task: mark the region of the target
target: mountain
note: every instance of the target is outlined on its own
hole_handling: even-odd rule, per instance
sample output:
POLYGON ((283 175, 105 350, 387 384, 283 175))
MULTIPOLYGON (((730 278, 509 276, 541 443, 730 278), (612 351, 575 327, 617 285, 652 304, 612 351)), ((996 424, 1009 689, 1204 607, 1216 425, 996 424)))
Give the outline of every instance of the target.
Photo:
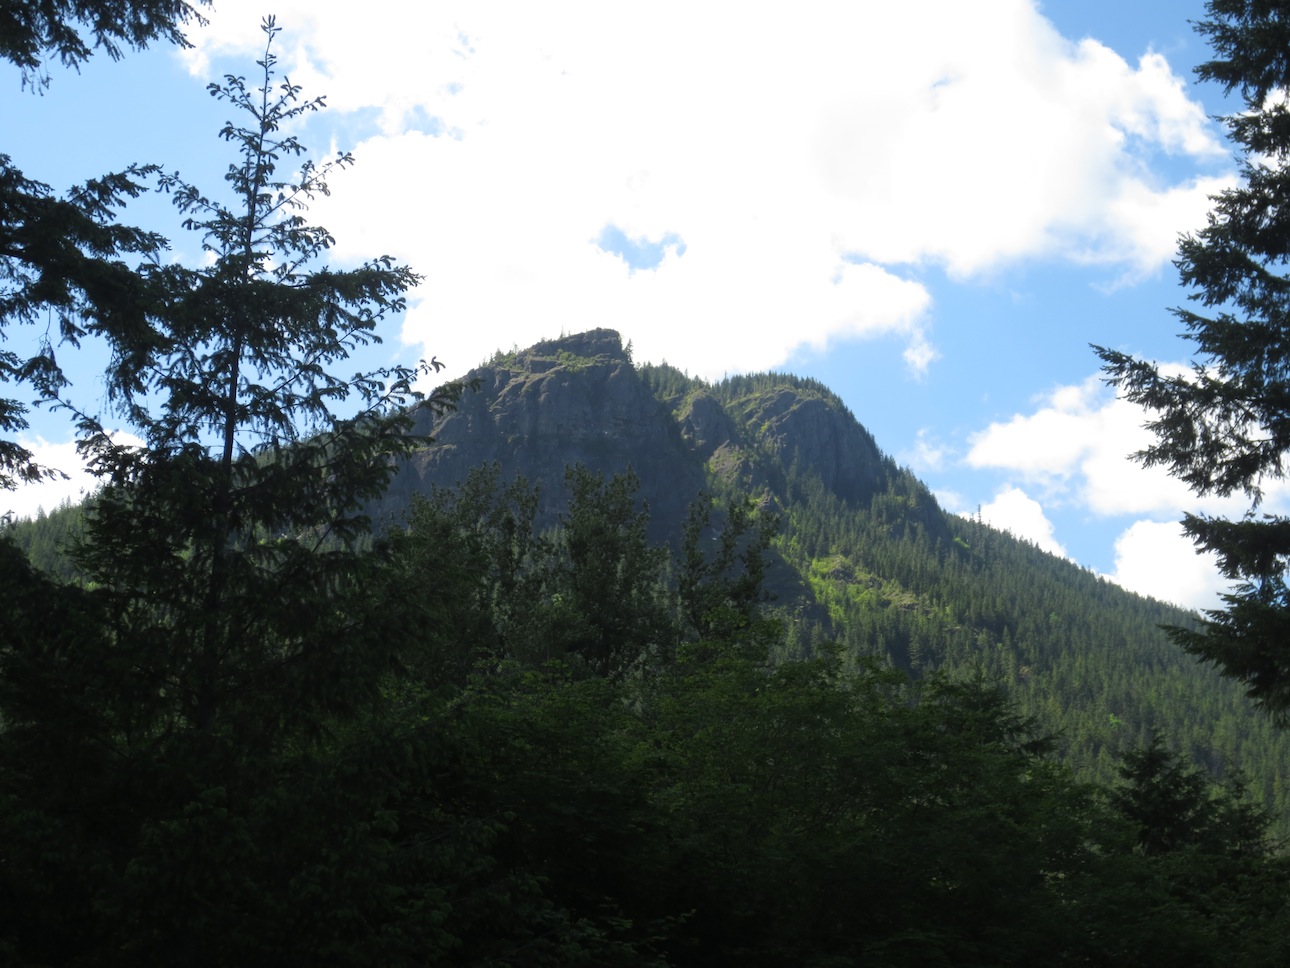
POLYGON ((639 478, 639 499, 649 508, 651 536, 660 543, 678 536, 690 503, 704 490, 728 501, 747 495, 782 520, 767 583, 787 630, 781 658, 809 655, 822 641, 838 641, 853 656, 878 656, 918 676, 932 670, 1005 681, 1023 711, 1057 733, 1068 759, 1089 779, 1114 780, 1120 751, 1147 742, 1158 729, 1174 747, 1218 774, 1236 766, 1250 776, 1252 789, 1279 817, 1287 817, 1290 741, 1250 708, 1239 688, 1181 653, 1159 627, 1194 622, 1191 613, 1137 596, 1071 563, 981 523, 944 513, 927 487, 888 456, 835 394, 816 381, 775 373, 736 376, 711 385, 665 365, 635 365, 616 331, 599 329, 500 354, 467 376, 477 384, 451 413, 419 416, 416 431, 435 440, 404 465, 378 513, 395 521, 417 492, 458 485, 473 468, 495 463, 504 482, 520 476, 540 486, 538 526, 554 527, 565 504, 564 470, 575 463, 607 477, 630 470, 639 478))
MULTIPOLYGON (((1086 779, 1109 784, 1118 778, 1119 752, 1147 744, 1158 731, 1171 747, 1219 776, 1236 767, 1249 778, 1252 792, 1279 819, 1277 833, 1290 835, 1290 738, 1253 711, 1239 687, 1197 663, 1172 644, 1159 626, 1191 624, 1194 614, 1135 595, 1079 566, 984 524, 944 513, 925 484, 888 457, 837 396, 817 381, 776 373, 743 375, 708 384, 667 365, 636 365, 616 332, 600 329, 500 354, 467 376, 479 389, 466 392, 455 410, 436 416, 422 411, 414 431, 434 440, 408 460, 373 515, 385 528, 397 525, 418 493, 457 486, 476 468, 495 464, 503 484, 519 476, 540 487, 536 525, 556 528, 566 505, 565 468, 578 463, 607 478, 630 470, 639 478, 638 500, 649 509, 651 541, 675 547, 692 501, 705 491, 722 503, 750 498, 781 521, 764 582, 785 631, 777 659, 809 657, 825 642, 836 642, 853 658, 877 657, 919 677, 931 671, 1004 682, 1021 711, 1055 734, 1067 761, 1086 779)), ((80 508, 67 508, 10 530, 39 567, 71 577, 58 549, 76 529, 80 508)))
POLYGON ((0 882, 10 916, 0 946, 24 964, 101 963, 126 950, 186 954, 184 963, 276 962, 661 965, 904 964, 1285 964, 1286 861, 1240 787, 1210 785, 1186 759, 1219 773, 1239 764, 1286 831, 1281 772, 1288 746, 1230 685, 1174 649, 1157 626, 1194 617, 1140 597, 983 524, 945 514, 924 485, 890 459, 827 387, 791 376, 761 373, 708 384, 666 366, 635 366, 615 333, 601 330, 498 356, 470 376, 479 389, 417 429, 438 439, 410 458, 380 508, 386 539, 317 573, 323 594, 299 598, 301 545, 347 558, 320 528, 248 534, 249 556, 174 598, 167 584, 191 559, 179 516, 152 519, 174 558, 111 556, 87 584, 61 551, 86 520, 76 507, 0 531, 5 616, 0 637, 0 882), (688 505, 705 490, 749 543, 708 543, 688 505), (216 577, 250 593, 211 608, 216 577), (114 576, 111 566, 140 565, 145 581, 114 576))
POLYGON ((578 463, 611 476, 630 467, 642 478, 641 496, 651 508, 656 536, 665 534, 681 520, 691 499, 705 486, 704 462, 685 438, 681 427, 634 367, 616 332, 600 330, 539 344, 527 350, 496 356, 490 364, 467 375, 479 388, 464 395, 457 409, 436 419, 423 410, 413 433, 432 436, 435 442, 402 466, 381 507, 388 516, 406 507, 413 495, 433 486, 450 487, 460 483, 473 468, 496 463, 505 481, 519 475, 543 486, 538 521, 545 525, 554 524, 562 505, 564 467, 578 463))
POLYGON ((602 329, 541 342, 526 350, 500 355, 465 378, 480 388, 464 396, 457 410, 436 418, 423 412, 414 431, 435 441, 402 469, 387 497, 387 507, 398 508, 429 485, 450 486, 461 481, 474 466, 498 463, 504 479, 519 474, 544 485, 541 516, 550 522, 561 504, 560 483, 565 467, 579 463, 610 476, 630 468, 641 478, 641 493, 661 529, 671 533, 695 495, 715 480, 754 493, 782 498, 788 470, 796 465, 810 469, 828 491, 858 507, 888 487, 895 469, 837 397, 816 382, 784 378, 731 399, 730 388, 744 386, 738 380, 714 389, 667 366, 635 366, 616 331, 602 329))

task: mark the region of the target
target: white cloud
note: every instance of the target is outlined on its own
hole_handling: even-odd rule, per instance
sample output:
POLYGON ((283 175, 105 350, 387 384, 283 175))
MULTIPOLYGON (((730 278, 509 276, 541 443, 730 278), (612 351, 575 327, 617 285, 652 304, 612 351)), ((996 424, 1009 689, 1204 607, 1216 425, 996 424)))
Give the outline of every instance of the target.
POLYGON ((1153 188, 1141 180, 1121 184, 1119 193, 1107 202, 1107 215, 1115 229, 1106 233, 1107 242, 1100 248, 1086 254, 1088 261, 1103 263, 1115 261, 1127 268, 1104 289, 1111 289, 1137 281, 1157 270, 1176 256, 1178 232, 1202 227, 1212 204, 1209 198, 1236 184, 1232 176, 1196 178, 1184 184, 1161 189, 1153 188))
MULTIPOLYGON (((1198 497, 1163 467, 1144 468, 1130 456, 1154 442, 1153 434, 1144 426, 1149 414, 1140 407, 1114 395, 1095 374, 1080 384, 1058 387, 1045 397, 1033 414, 1018 414, 971 436, 965 463, 972 468, 1003 470, 1040 489, 1047 501, 1080 506, 1099 516, 1144 515, 1180 517, 1183 509, 1217 515, 1240 516, 1249 504, 1240 494, 1228 498, 1198 497)), ((1290 495, 1290 488, 1283 482, 1269 482, 1265 490, 1267 510, 1281 506, 1290 495)), ((1184 368, 1178 364, 1167 364, 1161 370, 1179 372, 1184 368)))
MULTIPOLYGON (((1031 0, 830 3, 732 8, 661 0, 637 12, 599 3, 349 4, 284 0, 278 6, 283 64, 311 95, 322 93, 349 118, 331 116, 338 144, 354 147, 359 162, 314 212, 337 235, 341 259, 391 252, 428 276, 404 325, 404 339, 464 370, 498 348, 596 325, 615 326, 634 342, 638 359, 666 359, 701 376, 778 365, 798 349, 884 334, 902 338, 909 370, 921 374, 937 356, 927 326, 933 298, 913 270, 929 261, 968 277, 1032 256, 1106 265, 1118 279, 1149 272, 1172 256, 1177 231, 1195 226, 1216 183, 1198 171, 1222 154, 1208 121, 1161 55, 1148 53, 1134 66, 1095 41, 1070 42, 1058 35, 1031 0), (653 272, 633 274, 593 242, 609 222, 633 237, 683 237, 686 253, 671 252, 653 272), (1162 151, 1186 160, 1193 171, 1170 181, 1151 174, 1151 158, 1162 151)), ((256 54, 260 8, 248 0, 221 0, 208 29, 192 31, 194 70, 207 75, 211 56, 256 54)))
POLYGON ((1199 555, 1192 543, 1183 533, 1179 524, 1140 520, 1122 532, 1115 542, 1115 569, 1110 578, 1131 591, 1185 607, 1201 610, 1223 607, 1218 596, 1230 587, 1218 571, 1212 555, 1199 555))
POLYGON ((1001 492, 990 502, 980 508, 981 519, 996 529, 1011 532, 1014 536, 1031 541, 1043 550, 1064 557, 1069 557, 1065 548, 1056 540, 1054 526, 1046 516, 1041 505, 1019 488, 1011 487, 1001 492))
POLYGON ((950 456, 949 448, 935 438, 929 428, 922 428, 917 432, 913 448, 897 454, 897 460, 920 473, 936 472, 942 470, 950 456))
POLYGON ((937 488, 932 492, 938 503, 947 513, 954 514, 964 517, 972 517, 975 513, 975 506, 969 512, 967 498, 960 492, 945 488, 937 488))
MULTIPOLYGON (((41 510, 52 512, 66 502, 78 503, 98 489, 99 480, 87 470, 76 448, 76 441, 51 442, 39 436, 17 438, 18 444, 31 452, 37 465, 62 472, 66 478, 20 485, 11 491, 0 491, 0 515, 11 511, 16 519, 35 518, 41 510)), ((114 443, 141 448, 146 443, 133 433, 117 430, 110 433, 114 443)))
POLYGON ((1048 404, 1030 415, 1017 414, 1005 422, 995 422, 983 431, 972 435, 966 462, 976 468, 992 467, 1015 471, 1028 480, 1041 482, 1051 488, 1071 475, 1089 451, 1097 446, 1102 429, 1100 415, 1089 406, 1098 391, 1092 377, 1089 382, 1081 386, 1060 387, 1051 394, 1048 404))
POLYGON ((1111 51, 1093 41, 1084 40, 1080 49, 1091 58, 1105 62, 1100 76, 1115 81, 1100 93, 1101 103, 1115 102, 1116 117, 1126 134, 1156 142, 1166 151, 1199 155, 1224 155, 1225 149, 1215 139, 1206 123, 1203 108, 1186 97, 1186 81, 1173 72, 1165 57, 1156 52, 1147 52, 1140 57, 1137 70, 1129 73, 1126 64, 1111 51), (1131 91, 1131 97, 1120 99, 1121 88, 1131 91))
MULTIPOLYGON (((1094 376, 1081 384, 1057 388, 1040 401, 1035 410, 994 424, 973 437, 965 463, 974 468, 1001 471, 1037 490, 1041 503, 1032 508, 1014 495, 1013 502, 1033 518, 1047 509, 1073 508, 1103 520, 1134 517, 1115 540, 1115 566, 1109 577, 1130 590, 1192 608, 1220 608, 1219 593, 1227 588, 1211 556, 1199 555, 1178 524, 1185 511, 1239 519, 1247 510, 1249 501, 1239 494, 1227 498, 1199 497, 1161 467, 1145 469, 1128 455, 1149 445, 1155 438, 1143 427, 1147 412, 1115 396, 1094 376)), ((1290 484, 1281 480, 1265 482, 1263 512, 1284 514, 1290 506, 1290 484)), ((1181 364, 1162 365, 1164 372, 1183 372, 1181 364)))
POLYGON ((33 453, 36 463, 44 467, 60 471, 68 478, 21 485, 10 491, 0 491, 0 513, 11 512, 18 519, 35 518, 41 510, 52 512, 65 502, 77 503, 98 487, 95 478, 84 470, 81 460, 76 450, 75 441, 52 443, 41 437, 19 438, 18 443, 33 453))

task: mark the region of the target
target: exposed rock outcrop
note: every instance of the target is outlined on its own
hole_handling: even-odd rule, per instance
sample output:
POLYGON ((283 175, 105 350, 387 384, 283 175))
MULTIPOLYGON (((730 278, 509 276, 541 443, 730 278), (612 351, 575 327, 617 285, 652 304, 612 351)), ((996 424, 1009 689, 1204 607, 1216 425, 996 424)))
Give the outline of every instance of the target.
POLYGON ((451 486, 461 481, 472 468, 496 462, 505 481, 519 474, 542 485, 540 524, 552 524, 565 499, 562 484, 565 466, 580 463, 608 477, 632 468, 641 480, 640 496, 649 504, 655 527, 660 533, 675 526, 704 485, 703 463, 683 440, 674 419, 640 378, 615 332, 603 329, 538 344, 473 371, 468 378, 479 381, 479 390, 466 392, 458 409, 433 421, 423 416, 415 432, 433 436, 436 443, 408 460, 385 499, 386 506, 405 507, 412 493, 432 485, 451 486))
POLYGON ((420 418, 415 432, 432 436, 436 442, 407 460, 377 512, 380 517, 397 516, 416 492, 459 484, 473 468, 497 463, 503 482, 520 475, 541 486, 538 526, 553 525, 565 504, 564 468, 579 463, 607 477, 632 469, 640 479, 640 497, 649 504, 653 536, 675 538, 696 495, 716 482, 749 493, 764 503, 782 500, 791 474, 817 474, 825 487, 859 509, 886 487, 891 468, 868 433, 834 395, 812 381, 766 374, 712 387, 674 372, 666 404, 656 395, 624 349, 618 332, 601 329, 539 343, 528 349, 500 355, 467 376, 480 387, 465 394, 457 410, 433 419, 427 414, 420 418))
POLYGON ((818 474, 825 487, 852 504, 861 505, 884 486, 883 458, 871 435, 835 402, 799 389, 786 388, 759 398, 745 413, 746 424, 759 429, 759 435, 785 468, 793 466, 818 474))

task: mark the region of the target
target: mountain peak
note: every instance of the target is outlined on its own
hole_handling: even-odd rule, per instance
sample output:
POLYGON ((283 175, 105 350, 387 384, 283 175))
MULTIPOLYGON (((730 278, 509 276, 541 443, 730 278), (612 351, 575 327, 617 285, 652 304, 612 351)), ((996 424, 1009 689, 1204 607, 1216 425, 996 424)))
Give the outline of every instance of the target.
POLYGON ((660 533, 678 534, 690 504, 702 490, 732 488, 764 499, 785 500, 793 469, 818 478, 825 489, 859 510, 890 486, 892 471, 870 435, 831 391, 814 381, 780 374, 755 374, 730 378, 715 386, 687 378, 665 366, 635 367, 617 330, 598 328, 502 353, 467 376, 479 389, 466 394, 455 411, 436 416, 424 411, 416 429, 437 442, 408 460, 387 496, 386 507, 397 509, 429 485, 450 486, 462 482, 472 468, 496 464, 504 481, 520 475, 542 487, 539 520, 552 524, 562 505, 564 468, 576 462, 608 477, 631 468, 640 479, 640 495, 660 533))
POLYGON ((621 336, 617 331, 606 328, 598 328, 586 332, 562 336, 556 339, 542 341, 517 354, 522 361, 531 364, 533 360, 550 359, 562 361, 570 358, 598 362, 631 362, 623 347, 621 336))
POLYGON ((553 525, 565 502, 563 482, 566 465, 580 464, 607 477, 631 469, 641 480, 640 498, 649 505, 657 535, 677 531, 689 505, 705 487, 704 463, 690 451, 671 415, 632 365, 618 332, 603 328, 537 343, 529 348, 501 354, 466 376, 479 389, 466 392, 455 410, 438 416, 423 410, 415 431, 434 438, 435 444, 407 459, 383 502, 389 512, 407 506, 412 495, 433 485, 450 487, 464 481, 472 469, 496 464, 504 482, 520 475, 541 488, 538 525, 553 525))

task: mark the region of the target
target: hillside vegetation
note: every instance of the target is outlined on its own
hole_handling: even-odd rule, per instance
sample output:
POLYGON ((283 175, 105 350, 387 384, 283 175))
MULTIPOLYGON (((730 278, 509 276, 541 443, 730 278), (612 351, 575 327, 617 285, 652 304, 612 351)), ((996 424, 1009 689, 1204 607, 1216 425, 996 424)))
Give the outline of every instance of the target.
POLYGON ((748 495, 779 520, 766 578, 770 607, 788 629, 778 657, 806 658, 822 643, 837 642, 851 658, 874 657, 917 676, 931 669, 1003 683, 1020 709, 1050 731, 1079 776, 1105 783, 1114 778, 1118 755, 1160 733, 1171 748, 1220 777, 1233 768, 1249 776, 1255 796, 1276 816, 1279 830, 1290 834, 1290 738, 1252 710, 1241 689, 1177 650, 1159 626, 1194 624, 1196 615, 1128 592, 1101 577, 989 526, 942 512, 926 485, 887 456, 836 395, 817 381, 773 373, 736 376, 711 386, 665 365, 634 365, 616 333, 601 329, 498 356, 470 375, 482 388, 461 401, 460 409, 418 426, 438 442, 406 465, 392 492, 402 508, 417 489, 458 484, 473 466, 496 466, 503 482, 520 477, 538 486, 535 519, 539 528, 554 526, 565 497, 564 468, 577 463, 605 477, 631 470, 639 480, 638 500, 650 510, 650 536, 664 543, 680 533, 688 506, 702 489, 733 503, 748 495))
MULTIPOLYGON (((786 629, 771 651, 777 660, 810 658, 825 644, 836 643, 848 662, 874 658, 917 678, 932 670, 1004 685, 1021 714, 1035 719, 1079 777, 1103 783, 1115 780, 1120 754, 1161 736, 1168 747, 1220 779, 1231 769, 1243 773, 1280 834, 1290 833, 1290 738, 1252 710, 1239 687, 1192 660, 1169 641, 1160 626, 1194 624, 1195 615, 1133 594, 1071 563, 973 520, 945 514, 922 482, 887 456, 836 396, 819 382, 781 374, 741 375, 710 386, 665 365, 634 366, 614 332, 601 329, 501 355, 469 376, 481 386, 452 411, 420 425, 436 442, 410 459, 378 508, 386 522, 401 522, 416 495, 459 485, 479 468, 493 468, 499 487, 520 478, 532 487, 532 526, 537 532, 557 527, 568 500, 565 467, 580 466, 605 478, 631 471, 649 540, 676 547, 691 503, 705 490, 730 505, 750 496, 777 523, 765 572, 766 607, 786 629)), ((60 549, 74 532, 81 510, 68 507, 12 530, 16 539, 41 567, 68 577, 73 571, 60 549)))
MULTIPOLYGON (((323 157, 299 142, 300 119, 322 108, 277 68, 275 20, 267 16, 255 79, 229 74, 207 88, 232 116, 218 134, 229 159, 220 193, 148 164, 105 176, 59 197, 0 157, 5 323, 58 327, 60 352, 90 340, 109 357, 92 390, 74 385, 46 340, 32 359, 0 352, 0 378, 75 416, 77 443, 102 485, 87 504, 0 529, 0 963, 17 966, 677 966, 1278 966, 1290 961, 1290 858, 1275 835, 1284 749, 1226 686, 1170 651, 1156 624, 1192 618, 1141 600, 1009 537, 945 515, 923 485, 893 461, 824 386, 768 373, 707 385, 665 366, 636 368, 616 333, 603 329, 500 354, 461 383, 418 392, 439 361, 352 374, 352 357, 403 311, 421 276, 387 255, 341 269, 325 265, 334 237, 305 216, 352 156, 323 157), (126 202, 155 186, 168 193, 204 258, 186 267, 163 236, 119 223, 126 202)), ((111 52, 179 34, 190 5, 129 0, 85 35, 111 52)), ((89 52, 64 6, 45 4, 0 55, 32 72, 42 51, 77 65, 89 52)), ((0 488, 51 475, 21 443, 27 404, 0 398, 0 488)))
MULTIPOLYGON (((207 675, 193 642, 209 606, 179 601, 192 617, 106 570, 92 552, 102 510, 68 507, 0 535, 7 636, 0 654, 0 885, 8 910, 0 951, 18 965, 122 963, 620 965, 1282 965, 1290 952, 1290 867, 1227 753, 1274 799, 1278 744, 1228 686, 1176 655, 1155 624, 1186 618, 982 525, 945 516, 922 485, 888 458, 822 386, 768 374, 707 386, 665 367, 636 369, 607 332, 592 342, 570 337, 472 375, 482 388, 428 426, 445 441, 407 458, 416 492, 372 505, 386 525, 356 560, 363 568, 299 612, 297 600, 219 612, 219 622, 255 633, 218 665, 213 709, 192 702, 207 675), (559 467, 560 410, 582 399, 584 459, 550 480, 522 462, 527 453, 559 467), (681 482, 701 482, 677 520, 647 509, 640 496, 681 482), (687 463, 634 464, 603 419, 687 463), (527 425, 533 436, 499 449, 488 430, 527 425), (475 465, 470 446, 510 458, 475 465)), ((175 565, 151 557, 134 566, 163 574, 175 565)), ((266 533, 246 546, 252 558, 277 539, 266 533)))

